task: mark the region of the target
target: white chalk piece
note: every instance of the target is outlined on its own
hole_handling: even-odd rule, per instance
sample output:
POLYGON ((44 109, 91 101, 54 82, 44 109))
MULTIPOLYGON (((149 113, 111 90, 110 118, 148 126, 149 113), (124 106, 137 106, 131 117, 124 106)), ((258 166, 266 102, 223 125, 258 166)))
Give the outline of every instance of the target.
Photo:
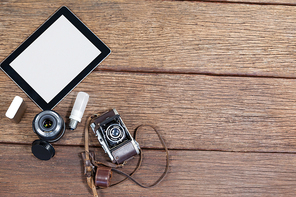
POLYGON ((21 97, 17 96, 15 96, 5 115, 10 119, 12 119, 15 123, 19 123, 23 115, 24 114, 27 107, 27 106, 21 97))

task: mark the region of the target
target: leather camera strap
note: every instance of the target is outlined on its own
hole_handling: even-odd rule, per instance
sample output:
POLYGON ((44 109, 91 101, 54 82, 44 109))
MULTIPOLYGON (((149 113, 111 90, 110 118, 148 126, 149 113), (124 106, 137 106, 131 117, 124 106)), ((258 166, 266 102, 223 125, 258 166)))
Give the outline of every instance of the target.
MULTIPOLYGON (((84 160, 84 166, 85 170, 84 174, 86 175, 87 181, 88 186, 92 189, 93 195, 94 197, 98 197, 98 196, 94 182, 93 175, 93 166, 90 160, 89 147, 89 138, 88 133, 89 132, 85 133, 85 154, 82 155, 82 156, 84 160)), ((87 121, 87 123, 86 127, 90 126, 89 125, 89 123, 92 117, 89 117, 87 121)))
MULTIPOLYGON (((97 117, 97 115, 93 115, 88 118, 86 122, 85 131, 85 152, 81 154, 84 161, 85 172, 83 173, 86 175, 87 181, 88 186, 92 189, 93 195, 94 197, 98 197, 98 194, 96 190, 96 186, 94 182, 94 175, 95 177, 94 169, 95 167, 103 172, 102 174, 106 174, 106 177, 96 177, 99 181, 103 181, 101 185, 104 185, 106 188, 109 184, 112 173, 109 171, 113 170, 112 171, 125 176, 125 178, 119 182, 115 183, 110 186, 111 187, 120 183, 128 179, 129 179, 138 185, 144 188, 149 188, 153 187, 157 185, 164 179, 168 172, 169 166, 169 156, 168 149, 163 139, 160 134, 153 126, 149 125, 141 125, 136 128, 134 132, 134 138, 136 141, 136 136, 139 128, 144 127, 151 127, 156 133, 166 153, 166 165, 165 170, 162 174, 157 181, 150 185, 145 185, 139 182, 131 176, 139 169, 142 164, 143 156, 143 152, 140 148, 140 154, 137 166, 129 175, 117 169, 124 166, 127 163, 125 162, 122 164, 117 165, 110 162, 102 163, 104 162, 95 161, 94 155, 90 153, 89 148, 89 138, 88 134, 91 120, 97 117)), ((101 187, 98 188, 102 189, 101 187)))

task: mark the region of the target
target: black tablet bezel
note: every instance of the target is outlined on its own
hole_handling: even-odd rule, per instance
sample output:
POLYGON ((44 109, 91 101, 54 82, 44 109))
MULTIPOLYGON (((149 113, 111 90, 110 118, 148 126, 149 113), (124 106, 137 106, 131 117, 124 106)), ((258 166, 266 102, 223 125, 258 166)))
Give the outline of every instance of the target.
POLYGON ((49 110, 53 108, 74 88, 93 70, 97 67, 100 62, 102 61, 110 54, 111 50, 92 32, 83 24, 81 20, 76 17, 67 7, 63 6, 58 10, 28 38, 14 51, 2 62, 0 66, 3 71, 26 93, 42 110, 49 110), (45 31, 62 15, 68 19, 81 33, 102 52, 88 65, 66 86, 48 103, 17 73, 9 64, 16 58, 29 46, 45 31))

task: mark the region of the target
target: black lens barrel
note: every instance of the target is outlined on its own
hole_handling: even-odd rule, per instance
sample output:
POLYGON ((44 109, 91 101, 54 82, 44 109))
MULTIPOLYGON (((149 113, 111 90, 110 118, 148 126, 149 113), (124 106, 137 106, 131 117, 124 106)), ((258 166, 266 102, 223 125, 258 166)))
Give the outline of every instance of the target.
POLYGON ((33 131, 38 135, 40 139, 50 142, 54 142, 59 140, 63 135, 65 131, 65 123, 63 119, 59 114, 54 111, 50 110, 45 110, 47 111, 43 111, 35 116, 35 117, 32 124, 33 128, 33 131))

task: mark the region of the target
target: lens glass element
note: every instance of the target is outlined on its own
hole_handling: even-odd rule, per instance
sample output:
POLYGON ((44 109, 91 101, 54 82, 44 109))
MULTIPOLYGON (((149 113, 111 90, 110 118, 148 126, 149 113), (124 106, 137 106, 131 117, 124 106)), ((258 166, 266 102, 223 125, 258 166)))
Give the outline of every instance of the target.
POLYGON ((112 129, 111 134, 113 137, 118 137, 120 134, 120 130, 119 129, 115 127, 115 128, 112 129))
POLYGON ((43 122, 43 127, 46 128, 50 128, 53 124, 52 120, 48 119, 45 119, 43 122))
POLYGON ((107 141, 108 139, 109 143, 114 144, 114 143, 118 144, 119 143, 125 139, 125 132, 122 126, 118 124, 111 124, 113 125, 109 125, 106 131, 107 137, 107 141))

